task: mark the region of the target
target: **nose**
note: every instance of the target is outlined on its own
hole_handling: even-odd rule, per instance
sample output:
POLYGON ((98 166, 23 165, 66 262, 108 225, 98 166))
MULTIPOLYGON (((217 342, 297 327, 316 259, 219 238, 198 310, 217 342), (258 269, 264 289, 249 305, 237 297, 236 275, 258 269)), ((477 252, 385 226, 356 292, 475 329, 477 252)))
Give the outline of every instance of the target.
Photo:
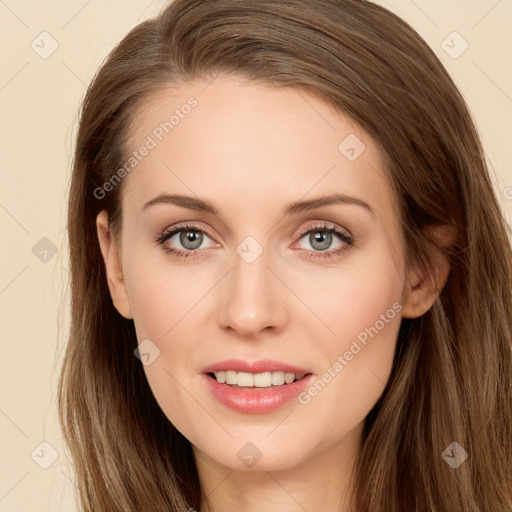
POLYGON ((235 331, 241 338, 253 338, 263 331, 271 331, 280 332, 285 326, 288 320, 286 304, 286 287, 277 276, 279 272, 269 266, 269 260, 265 251, 254 261, 249 263, 235 253, 233 268, 219 286, 217 299, 218 309, 218 321, 221 328, 235 331))

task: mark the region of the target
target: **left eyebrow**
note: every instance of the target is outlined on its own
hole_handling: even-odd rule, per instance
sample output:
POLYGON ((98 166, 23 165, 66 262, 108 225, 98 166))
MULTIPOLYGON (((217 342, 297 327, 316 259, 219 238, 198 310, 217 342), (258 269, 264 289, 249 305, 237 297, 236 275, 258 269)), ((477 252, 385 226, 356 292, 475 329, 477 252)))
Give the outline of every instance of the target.
POLYGON ((335 204, 348 204, 360 206, 364 208, 373 216, 375 216, 375 210, 367 203, 361 199, 344 194, 336 193, 331 195, 318 197, 310 200, 292 202, 287 205, 284 210, 284 215, 288 215, 295 214, 328 205, 335 204))
MULTIPOLYGON (((373 216, 375 216, 375 210, 367 203, 361 199, 344 194, 335 193, 331 195, 318 197, 310 200, 295 201, 287 204, 284 209, 283 214, 285 216, 291 215, 333 204, 346 204, 357 205, 363 207, 373 216)), ((157 204, 171 204, 185 208, 210 213, 222 219, 222 217, 219 210, 209 201, 195 197, 178 194, 162 194, 152 199, 144 204, 143 210, 157 204)))

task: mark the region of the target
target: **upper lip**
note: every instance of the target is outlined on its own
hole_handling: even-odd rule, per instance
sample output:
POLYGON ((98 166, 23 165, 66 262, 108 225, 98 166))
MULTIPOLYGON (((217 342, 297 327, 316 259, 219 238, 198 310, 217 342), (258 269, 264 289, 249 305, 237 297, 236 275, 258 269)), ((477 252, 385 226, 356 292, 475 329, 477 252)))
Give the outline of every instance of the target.
POLYGON ((239 359, 230 359, 215 363, 204 368, 202 372, 207 373, 222 371, 232 371, 254 373, 258 373, 282 371, 286 373, 303 374, 311 373, 310 371, 290 364, 275 360, 265 359, 254 361, 247 361, 239 359))

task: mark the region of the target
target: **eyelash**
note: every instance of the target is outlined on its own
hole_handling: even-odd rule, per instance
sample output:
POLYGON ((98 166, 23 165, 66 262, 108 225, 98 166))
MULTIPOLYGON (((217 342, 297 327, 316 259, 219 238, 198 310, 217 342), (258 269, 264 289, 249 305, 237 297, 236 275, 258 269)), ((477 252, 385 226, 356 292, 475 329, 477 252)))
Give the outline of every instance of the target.
MULTIPOLYGON (((309 259, 318 257, 328 259, 338 256, 355 245, 356 241, 355 237, 333 226, 328 225, 326 222, 320 222, 303 230, 299 234, 299 240, 303 238, 306 234, 313 232, 325 232, 334 233, 346 244, 336 250, 326 251, 317 251, 306 249, 298 249, 304 251, 311 253, 309 259)), ((185 223, 166 229, 160 233, 156 241, 158 244, 162 245, 163 250, 168 254, 172 254, 180 258, 190 258, 194 259, 198 257, 199 249, 191 250, 184 250, 172 248, 164 243, 174 235, 182 231, 194 231, 206 234, 209 238, 213 238, 206 229, 192 224, 185 223)))

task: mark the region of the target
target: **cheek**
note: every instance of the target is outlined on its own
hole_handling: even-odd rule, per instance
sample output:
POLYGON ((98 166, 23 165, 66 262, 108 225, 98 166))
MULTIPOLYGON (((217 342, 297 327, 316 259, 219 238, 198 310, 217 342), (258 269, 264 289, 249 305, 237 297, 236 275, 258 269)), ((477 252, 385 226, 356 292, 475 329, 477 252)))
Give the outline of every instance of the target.
POLYGON ((403 285, 401 276, 390 254, 381 252, 378 258, 365 260, 359 269, 352 269, 330 281, 324 296, 317 295, 316 304, 318 315, 326 319, 332 332, 325 334, 319 342, 323 352, 324 362, 323 372, 299 399, 310 414, 318 418, 318 425, 331 425, 330 431, 333 437, 341 432, 348 432, 364 419, 382 394, 391 371, 401 319, 401 294, 403 285))
POLYGON ((186 265, 171 264, 167 259, 165 253, 160 254, 155 249, 148 258, 139 257, 136 252, 128 263, 128 271, 125 277, 137 333, 144 338, 159 340, 171 339, 181 324, 190 324, 191 319, 197 312, 197 306, 208 290, 211 285, 205 279, 206 275, 191 271, 186 265))
MULTIPOLYGON (((346 279, 338 295, 339 299, 336 309, 335 321, 333 325, 333 330, 336 334, 338 348, 349 350, 347 342, 357 340, 364 344, 371 336, 372 340, 378 336, 382 343, 378 346, 385 345, 383 339, 392 336, 387 331, 389 326, 397 323, 397 314, 401 308, 400 302, 402 286, 398 276, 392 274, 392 268, 383 268, 378 272, 366 272, 364 277, 351 277, 346 279)), ((371 348, 368 342, 367 348, 371 348)))
POLYGON ((155 257, 153 262, 144 266, 144 270, 137 270, 140 266, 132 265, 133 272, 128 271, 125 277, 127 283, 138 342, 149 339, 156 347, 158 355, 150 365, 144 365, 145 374, 154 397, 163 412, 178 430, 188 437, 195 431, 197 425, 203 425, 199 419, 205 411, 191 399, 189 393, 190 375, 198 371, 193 366, 192 356, 196 352, 195 339, 199 338, 194 331, 198 323, 197 318, 203 314, 202 301, 213 283, 206 282, 204 272, 199 280, 198 273, 192 272, 184 266, 171 265, 163 259, 155 257))
MULTIPOLYGON (((327 353, 331 355, 350 349, 351 341, 359 339, 363 344, 366 338, 377 336, 374 327, 379 331, 380 339, 394 337, 390 331, 396 330, 396 324, 400 322, 401 299, 403 287, 403 279, 390 252, 384 251, 374 251, 354 260, 354 264, 336 269, 319 279, 318 275, 311 274, 309 278, 295 276, 295 283, 302 283, 301 291, 312 311, 329 328, 324 330, 321 343, 327 353), (394 325, 395 329, 389 328, 394 325)), ((382 342, 379 346, 386 345, 382 342)))

